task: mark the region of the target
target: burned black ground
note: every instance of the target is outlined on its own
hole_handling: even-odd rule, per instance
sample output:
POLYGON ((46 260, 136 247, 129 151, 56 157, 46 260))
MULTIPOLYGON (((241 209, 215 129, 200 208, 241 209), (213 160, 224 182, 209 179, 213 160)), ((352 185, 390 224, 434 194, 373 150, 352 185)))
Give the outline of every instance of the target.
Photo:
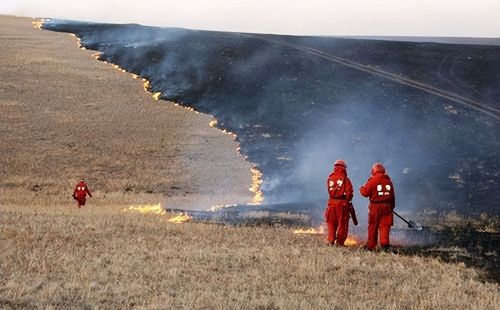
MULTIPOLYGON (((500 206, 497 198, 500 180, 498 101, 500 94, 500 46, 489 46, 360 40, 319 37, 301 37, 212 32, 127 25, 94 24, 63 21, 51 21, 45 24, 45 29, 75 33, 85 47, 102 52, 101 59, 114 63, 151 81, 151 91, 162 91, 162 97, 213 115, 219 120, 219 127, 236 132, 244 154, 262 169, 265 181, 262 188, 268 203, 285 203, 325 199, 324 182, 336 157, 347 159, 351 178, 356 188, 367 179, 371 164, 377 160, 385 163, 396 186, 399 208, 417 213, 423 210, 457 211, 463 214, 499 214, 500 206), (374 70, 380 70, 480 103, 479 109, 382 76, 331 61, 331 57, 339 57, 374 70)), ((355 205, 361 204, 360 198, 355 196, 355 205)))
POLYGON ((415 255, 431 257, 437 257, 446 262, 459 263, 463 263, 467 266, 479 269, 482 274, 482 278, 486 281, 490 281, 500 283, 500 259, 498 251, 500 248, 500 234, 497 232, 489 232, 479 231, 472 227, 450 227, 438 229, 434 228, 427 228, 422 232, 414 232, 414 234, 421 234, 434 240, 431 244, 423 246, 419 245, 394 247, 391 251, 398 254, 409 255, 415 255))

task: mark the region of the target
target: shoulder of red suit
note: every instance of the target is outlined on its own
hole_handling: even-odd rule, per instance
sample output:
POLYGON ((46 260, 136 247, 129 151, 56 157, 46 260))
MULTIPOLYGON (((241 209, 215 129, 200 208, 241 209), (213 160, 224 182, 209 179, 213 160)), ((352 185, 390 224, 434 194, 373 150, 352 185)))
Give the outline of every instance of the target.
POLYGON ((388 175, 384 173, 379 172, 377 173, 371 177, 370 178, 370 179, 374 178, 375 179, 387 179, 391 180, 390 179, 389 175, 388 175))
POLYGON ((329 177, 330 178, 346 178, 347 176, 347 174, 346 173, 338 172, 333 172, 335 173, 331 173, 329 177))

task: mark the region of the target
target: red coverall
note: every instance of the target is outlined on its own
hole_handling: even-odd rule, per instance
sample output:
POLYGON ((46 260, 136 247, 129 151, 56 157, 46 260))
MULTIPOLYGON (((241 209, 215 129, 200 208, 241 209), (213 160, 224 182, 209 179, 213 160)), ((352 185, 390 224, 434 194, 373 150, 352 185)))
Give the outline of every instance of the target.
POLYGON ((377 245, 378 234, 380 231, 380 245, 383 247, 391 245, 389 239, 390 228, 393 224, 393 214, 392 212, 395 206, 394 186, 389 177, 385 172, 385 168, 380 164, 375 164, 372 169, 372 177, 369 178, 365 185, 360 188, 360 192, 364 197, 368 197, 370 201, 368 219, 368 240, 366 246, 368 249, 373 250, 377 245))
POLYGON ((338 246, 343 246, 348 234, 349 216, 350 216, 349 205, 353 196, 353 190, 351 181, 347 176, 346 168, 337 164, 328 178, 327 182, 327 186, 329 194, 328 206, 325 211, 325 215, 328 231, 328 240, 330 244, 334 244, 336 240, 338 246))
POLYGON ((78 208, 80 208, 85 205, 87 193, 91 198, 92 196, 87 185, 82 179, 75 187, 73 195, 73 197, 78 203, 78 208))

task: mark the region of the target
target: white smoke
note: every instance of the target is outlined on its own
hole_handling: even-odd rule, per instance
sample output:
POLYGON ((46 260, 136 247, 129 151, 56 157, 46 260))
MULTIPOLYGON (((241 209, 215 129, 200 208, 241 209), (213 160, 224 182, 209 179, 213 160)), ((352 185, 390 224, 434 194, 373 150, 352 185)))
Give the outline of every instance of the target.
POLYGON ((49 0, 0 0, 0 14, 60 18, 100 22, 127 23, 138 23, 146 25, 181 27, 195 29, 304 35, 367 35, 390 36, 436 36, 469 37, 500 37, 500 0, 376 0, 310 0, 306 2, 282 0, 255 0, 251 1, 225 0, 200 1, 196 0, 146 0, 140 1, 102 0, 75 0, 71 1, 49 0))

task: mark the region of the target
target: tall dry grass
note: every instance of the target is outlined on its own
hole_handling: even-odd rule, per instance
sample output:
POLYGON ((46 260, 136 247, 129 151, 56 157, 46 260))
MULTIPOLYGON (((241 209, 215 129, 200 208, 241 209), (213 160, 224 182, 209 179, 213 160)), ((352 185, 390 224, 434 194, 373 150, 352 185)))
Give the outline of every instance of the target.
POLYGON ((480 282, 476 271, 461 264, 445 264, 436 259, 383 253, 371 253, 358 249, 328 248, 320 236, 295 236, 290 229, 267 227, 234 227, 188 223, 179 225, 168 223, 166 217, 122 212, 122 205, 78 209, 74 207, 50 206, 35 208, 2 208, 0 220, 0 305, 4 308, 86 308, 121 309, 125 308, 170 309, 383 309, 498 309, 500 305, 499 285, 480 282))

